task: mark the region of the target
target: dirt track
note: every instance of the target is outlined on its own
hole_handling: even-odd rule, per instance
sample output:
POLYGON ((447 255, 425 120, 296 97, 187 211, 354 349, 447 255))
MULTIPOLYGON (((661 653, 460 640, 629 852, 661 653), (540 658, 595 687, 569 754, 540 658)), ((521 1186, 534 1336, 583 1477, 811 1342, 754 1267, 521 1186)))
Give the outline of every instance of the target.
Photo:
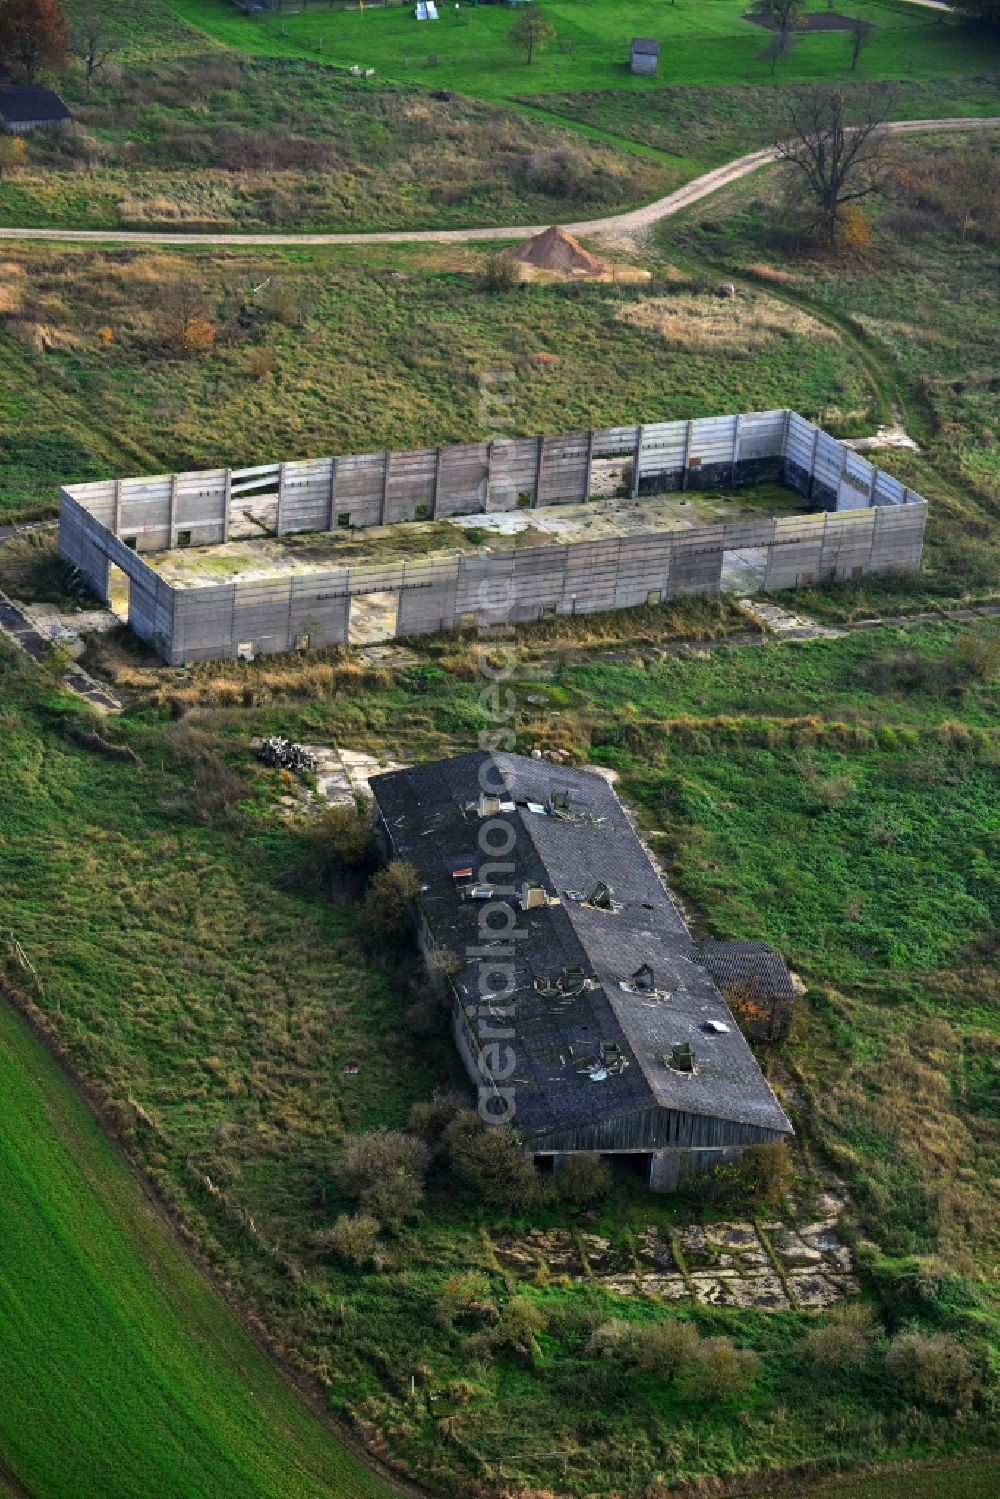
MULTIPOLYGON (((93 230, 0 227, 0 240, 43 240, 72 242, 178 245, 345 245, 403 243, 450 243, 518 239, 541 232, 547 225, 536 224, 481 228, 320 233, 261 233, 93 230)), ((629 240, 642 231, 776 159, 771 147, 739 157, 698 177, 673 192, 641 208, 621 214, 563 225, 572 234, 603 236, 616 241, 629 240)), ((888 123, 886 130, 894 134, 955 130, 1000 126, 1000 117, 974 118, 950 118, 888 123)))

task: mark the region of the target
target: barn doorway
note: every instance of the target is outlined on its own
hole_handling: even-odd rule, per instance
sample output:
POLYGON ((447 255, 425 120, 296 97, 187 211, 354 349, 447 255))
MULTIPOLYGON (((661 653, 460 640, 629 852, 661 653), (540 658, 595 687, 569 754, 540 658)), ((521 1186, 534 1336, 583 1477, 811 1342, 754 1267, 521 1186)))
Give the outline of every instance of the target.
POLYGON ((376 592, 353 596, 350 602, 348 641, 352 645, 363 645, 381 642, 396 637, 399 611, 399 592, 394 590, 376 592))
POLYGON ((766 579, 768 548, 745 548, 724 551, 720 585, 721 592, 745 595, 764 590, 766 579))
POLYGON ((129 618, 130 580, 127 574, 114 563, 108 562, 108 573, 107 599, 109 608, 118 618, 127 623, 129 618))

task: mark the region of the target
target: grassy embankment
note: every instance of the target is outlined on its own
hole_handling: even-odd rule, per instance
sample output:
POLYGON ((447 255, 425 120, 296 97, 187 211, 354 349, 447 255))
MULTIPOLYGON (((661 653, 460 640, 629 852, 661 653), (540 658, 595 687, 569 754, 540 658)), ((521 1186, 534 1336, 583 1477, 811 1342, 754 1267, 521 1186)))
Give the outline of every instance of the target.
MULTIPOLYGON (((364 961, 352 904, 328 904, 301 886, 304 832, 274 819, 279 776, 251 768, 248 737, 272 729, 410 760, 468 747, 485 724, 470 649, 455 642, 426 643, 416 666, 397 673, 331 659, 201 667, 180 684, 172 673, 118 659, 134 700, 119 729, 146 767, 125 767, 66 742, 46 696, 5 655, 3 687, 14 753, 3 764, 9 920, 42 975, 46 1011, 82 1069, 118 1100, 122 1126, 225 1279, 328 1384, 332 1395, 418 1470, 450 1486, 504 1472, 526 1482, 589 1494, 669 1477, 945 1453, 995 1436, 983 1411, 957 1418, 910 1404, 883 1375, 881 1339, 858 1368, 814 1379, 796 1348, 811 1315, 685 1308, 704 1333, 729 1334, 759 1352, 763 1369, 749 1394, 708 1406, 584 1351, 594 1327, 611 1315, 656 1322, 674 1311, 547 1278, 519 1284, 495 1273, 481 1237, 532 1222, 484 1208, 445 1177, 432 1181, 423 1220, 385 1243, 382 1271, 353 1271, 328 1260, 317 1237, 343 1207, 332 1166, 350 1131, 405 1121, 408 1103, 455 1076, 451 1047, 408 1032, 406 981, 364 961), (548 1320, 536 1358, 477 1359, 434 1314, 443 1278, 470 1264, 482 1266, 500 1300, 517 1288, 537 1301, 548 1320)), ((714 931, 769 938, 783 947, 810 987, 791 1048, 778 1062, 801 1078, 802 1188, 808 1195, 813 1159, 829 1158, 850 1182, 859 1255, 883 1326, 948 1327, 976 1349, 995 1339, 999 1315, 986 1269, 995 1261, 996 1101, 989 1082, 1000 1044, 988 995, 997 907, 995 690, 957 629, 938 626, 907 634, 885 631, 797 649, 747 650, 681 663, 651 651, 630 661, 542 662, 546 631, 525 638, 519 744, 559 743, 618 770, 674 880, 714 931)), ((623 1253, 644 1223, 677 1224, 691 1209, 622 1190, 588 1227, 608 1234, 623 1253)), ((534 1222, 561 1221, 550 1206, 534 1222)))
POLYGON ((870 425, 876 410, 869 381, 837 334, 761 292, 728 309, 700 285, 531 285, 499 297, 480 289, 478 251, 386 247, 372 266, 361 249, 241 250, 192 253, 18 246, 6 250, 8 315, 0 325, 5 378, 0 394, 0 514, 52 514, 61 482, 118 474, 257 463, 279 457, 464 440, 483 429, 483 377, 510 371, 508 430, 524 434, 635 420, 637 414, 682 416, 791 404, 855 431, 870 425), (181 317, 199 307, 219 330, 210 350, 182 358, 169 347, 181 317), (271 315, 249 332, 237 327, 238 306, 254 289, 271 315), (669 319, 659 298, 670 292, 669 319))
MULTIPOLYGON (((603 213, 654 196, 681 181, 682 169, 663 153, 590 140, 558 121, 534 118, 513 107, 432 92, 401 80, 357 79, 301 57, 251 57, 214 40, 162 8, 153 16, 135 0, 107 0, 106 26, 118 45, 106 69, 88 89, 79 63, 74 63, 60 85, 74 113, 73 126, 60 134, 30 138, 27 165, 0 177, 0 222, 30 225, 195 229, 319 229, 533 222, 565 217, 568 210, 603 213)), ((68 0, 72 19, 87 17, 84 0, 68 0)))
MULTIPOLYGON (((0 1177, 3 1187, 0 1251, 4 1268, 0 1310, 0 1343, 5 1392, 0 1412, 0 1491, 46 1499, 92 1496, 233 1499, 320 1499, 324 1495, 387 1496, 393 1491, 344 1450, 283 1381, 193 1263, 41 1044, 5 1001, 0 1001, 0 1177)), ((1 848, 12 832, 3 816, 1 848)))

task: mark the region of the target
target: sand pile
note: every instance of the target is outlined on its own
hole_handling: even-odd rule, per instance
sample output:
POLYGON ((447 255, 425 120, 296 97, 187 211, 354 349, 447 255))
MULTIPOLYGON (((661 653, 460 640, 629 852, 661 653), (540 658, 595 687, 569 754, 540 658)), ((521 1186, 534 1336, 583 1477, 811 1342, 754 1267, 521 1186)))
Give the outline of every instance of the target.
POLYGON ((601 275, 604 271, 604 265, 602 261, 585 250, 575 238, 560 227, 552 226, 528 240, 511 252, 512 258, 525 265, 565 275, 601 275))

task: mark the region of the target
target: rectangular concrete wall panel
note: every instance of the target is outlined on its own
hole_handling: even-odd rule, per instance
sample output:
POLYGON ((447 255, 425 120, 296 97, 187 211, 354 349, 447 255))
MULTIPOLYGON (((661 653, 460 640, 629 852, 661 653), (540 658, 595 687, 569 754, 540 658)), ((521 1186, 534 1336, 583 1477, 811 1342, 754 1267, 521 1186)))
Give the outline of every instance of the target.
POLYGON ((927 506, 919 495, 794 412, 779 410, 445 446, 85 484, 61 491, 59 547, 106 599, 110 562, 130 578, 130 619, 136 631, 172 663, 341 643, 350 637, 350 599, 398 597, 397 634, 433 633, 474 622, 531 621, 555 612, 590 612, 718 589, 726 551, 764 551, 766 589, 919 567, 927 506), (486 510, 526 509, 589 498, 594 463, 604 463, 602 483, 630 483, 635 494, 782 478, 816 506, 814 514, 769 516, 673 531, 335 568, 326 572, 192 588, 173 588, 144 564, 141 552, 221 541, 248 512, 267 517, 281 534, 386 524, 486 510))

